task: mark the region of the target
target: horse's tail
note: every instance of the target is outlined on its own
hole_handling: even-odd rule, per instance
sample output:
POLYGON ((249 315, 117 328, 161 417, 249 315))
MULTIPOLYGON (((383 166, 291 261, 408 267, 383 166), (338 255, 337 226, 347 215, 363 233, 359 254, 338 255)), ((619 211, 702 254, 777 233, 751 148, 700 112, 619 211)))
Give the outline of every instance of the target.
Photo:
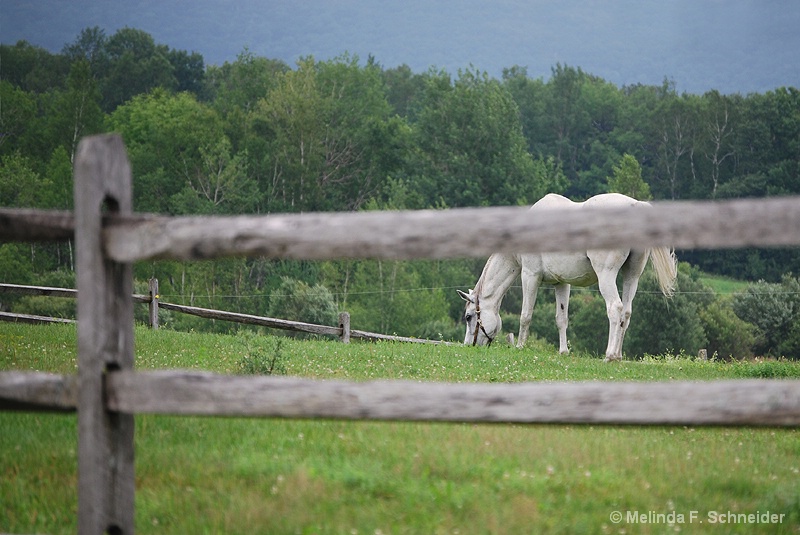
POLYGON ((658 281, 662 293, 668 298, 673 296, 675 291, 677 276, 677 258, 673 250, 666 247, 657 247, 650 250, 650 256, 658 281))

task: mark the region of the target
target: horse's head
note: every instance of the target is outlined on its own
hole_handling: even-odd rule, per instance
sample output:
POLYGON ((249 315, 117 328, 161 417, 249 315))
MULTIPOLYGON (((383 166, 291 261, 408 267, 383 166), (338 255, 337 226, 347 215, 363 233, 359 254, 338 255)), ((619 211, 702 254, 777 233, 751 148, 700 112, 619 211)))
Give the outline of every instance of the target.
POLYGON ((465 345, 490 345, 501 329, 502 323, 500 316, 497 310, 492 310, 491 307, 487 308, 481 308, 479 297, 471 290, 467 293, 457 290, 458 293, 466 303, 464 318, 466 325, 466 332, 464 342, 465 345))

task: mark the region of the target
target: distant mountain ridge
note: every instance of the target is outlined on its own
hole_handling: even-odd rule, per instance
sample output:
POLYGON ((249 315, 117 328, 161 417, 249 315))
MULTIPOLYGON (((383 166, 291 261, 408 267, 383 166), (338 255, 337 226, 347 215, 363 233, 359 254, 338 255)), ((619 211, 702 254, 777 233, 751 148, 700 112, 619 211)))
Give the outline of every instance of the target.
POLYGON ((675 0, 653 3, 630 0, 611 2, 590 1, 502 0, 489 3, 477 0, 378 2, 367 0, 307 0, 303 2, 244 0, 233 2, 198 0, 189 3, 154 0, 129 0, 123 3, 88 0, 39 0, 35 2, 0 0, 0 43, 12 44, 21 38, 55 52, 74 40, 82 29, 100 25, 109 35, 124 26, 145 30, 159 42, 174 48, 200 52, 209 65, 232 61, 246 48, 258 55, 282 60, 292 65, 301 56, 312 55, 321 60, 349 52, 365 59, 370 55, 387 68, 407 63, 417 73, 434 66, 452 73, 471 65, 499 78, 504 67, 526 66, 531 77, 549 77, 551 67, 557 63, 575 66, 620 86, 640 83, 657 86, 666 78, 674 81, 678 90, 699 94, 714 88, 724 93, 763 92, 783 86, 800 87, 800 4, 753 0, 675 0))

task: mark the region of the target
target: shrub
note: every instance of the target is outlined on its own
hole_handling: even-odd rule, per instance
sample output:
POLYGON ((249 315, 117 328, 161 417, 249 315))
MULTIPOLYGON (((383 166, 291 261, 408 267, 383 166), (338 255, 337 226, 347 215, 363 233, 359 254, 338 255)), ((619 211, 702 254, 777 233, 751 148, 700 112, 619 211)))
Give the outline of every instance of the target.
POLYGON ((754 348, 756 353, 776 355, 787 351, 792 358, 800 358, 800 331, 795 325, 800 314, 800 281, 788 274, 780 284, 770 283, 761 280, 748 286, 747 290, 737 296, 733 303, 733 310, 739 318, 756 326, 759 336, 759 341, 754 348))
POLYGON ((264 342, 269 339, 262 337, 257 337, 252 332, 245 330, 241 330, 238 335, 244 349, 244 354, 239 362, 239 368, 241 373, 245 375, 286 375, 286 369, 285 363, 286 357, 282 351, 283 341, 279 338, 272 339, 273 343, 271 348, 266 348, 264 342))
MULTIPOLYGON (((282 277, 282 283, 270 295, 269 315, 273 317, 321 325, 338 325, 338 308, 331 292, 325 287, 321 285, 310 286, 304 282, 287 277, 282 277)), ((295 332, 293 336, 301 336, 295 332)))
POLYGON ((729 303, 718 300, 699 312, 699 316, 708 340, 708 356, 716 355, 721 358, 743 359, 753 356, 753 348, 756 343, 756 330, 755 326, 744 321, 735 314, 729 303))

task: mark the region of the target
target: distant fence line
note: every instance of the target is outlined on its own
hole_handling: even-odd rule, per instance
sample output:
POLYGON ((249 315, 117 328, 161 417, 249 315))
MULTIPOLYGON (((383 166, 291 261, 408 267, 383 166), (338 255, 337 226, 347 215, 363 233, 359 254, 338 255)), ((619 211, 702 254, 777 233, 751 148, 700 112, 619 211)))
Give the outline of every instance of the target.
MULTIPOLYGON (((132 294, 133 302, 149 304, 149 326, 154 329, 159 329, 159 309, 169 310, 204 318, 265 327, 309 334, 334 336, 346 344, 352 339, 370 341, 386 341, 446 345, 453 344, 445 341, 389 335, 354 329, 351 328, 350 315, 347 311, 339 313, 339 326, 329 326, 289 320, 170 303, 159 300, 158 279, 149 279, 149 294, 132 294)), ((72 298, 78 298, 78 291, 74 289, 0 283, 0 293, 13 293, 25 295, 72 298)), ((51 317, 38 315, 4 312, 0 312, 0 321, 27 323, 76 323, 73 319, 51 317)))
POLYGON ((172 218, 136 215, 132 210, 132 175, 121 137, 108 134, 82 139, 75 158, 75 214, 0 209, 0 240, 28 241, 76 237, 78 375, 0 371, 0 410, 78 411, 78 529, 80 533, 134 533, 134 414, 141 413, 433 421, 688 425, 800 426, 800 380, 752 380, 689 382, 620 382, 492 384, 383 381, 361 383, 278 377, 241 377, 183 371, 140 372, 134 370, 132 262, 151 258, 206 259, 237 255, 308 259, 485 257, 494 252, 524 252, 669 245, 681 248, 711 248, 800 245, 800 198, 715 202, 657 203, 650 209, 555 210, 532 217, 523 207, 340 214, 305 214, 224 218, 172 218))

